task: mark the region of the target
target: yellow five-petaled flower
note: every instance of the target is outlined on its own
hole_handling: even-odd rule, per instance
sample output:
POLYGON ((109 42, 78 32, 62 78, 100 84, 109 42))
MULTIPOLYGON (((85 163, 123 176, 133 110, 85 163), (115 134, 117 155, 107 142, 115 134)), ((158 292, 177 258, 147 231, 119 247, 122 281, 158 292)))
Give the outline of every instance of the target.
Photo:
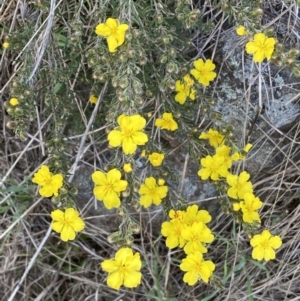
POLYGON ((174 131, 178 129, 178 125, 176 121, 173 118, 173 114, 171 113, 163 113, 163 114, 162 118, 157 118, 155 122, 155 125, 160 128, 163 129, 169 130, 170 131, 174 131))
POLYGON ((102 36, 107 38, 107 42, 108 46, 110 52, 115 52, 117 47, 121 46, 124 43, 125 39, 125 34, 129 27, 127 24, 120 24, 118 20, 113 18, 108 18, 105 23, 101 23, 97 25, 95 31, 97 35, 102 36))
POLYGON ((214 270, 215 270, 215 264, 211 261, 210 260, 206 261, 203 259, 203 256, 201 252, 197 251, 198 252, 192 253, 187 255, 187 257, 183 259, 181 264, 180 265, 180 269, 185 272, 186 272, 184 276, 183 281, 189 285, 194 285, 200 279, 206 283, 208 283, 209 279, 212 275, 214 270))
POLYGON ((270 60, 272 55, 274 51, 274 48, 276 41, 274 38, 269 38, 262 33, 258 33, 254 35, 254 39, 246 44, 246 52, 249 54, 254 54, 253 61, 258 63, 261 62, 266 58, 268 59, 266 60, 270 60))
POLYGON ((49 170, 48 166, 44 165, 42 165, 38 172, 34 174, 34 176, 32 180, 32 182, 37 184, 41 186, 39 190, 40 195, 44 197, 50 197, 54 195, 57 196, 58 194, 58 190, 62 187, 63 183, 63 178, 62 174, 58 174, 54 175, 49 170))
POLYGON ((184 76, 183 81, 178 80, 175 84, 175 90, 177 93, 175 96, 175 101, 181 104, 183 104, 185 103, 187 98, 189 97, 191 100, 195 100, 195 96, 196 90, 192 88, 194 82, 189 75, 185 75, 187 76, 184 76))
POLYGON ((115 168, 106 173, 99 171, 95 171, 92 175, 92 179, 95 185, 93 192, 95 196, 99 201, 103 201, 104 205, 107 209, 118 208, 120 205, 120 192, 126 190, 128 183, 127 181, 121 179, 121 172, 115 168))
POLYGON ((133 154, 136 150, 138 145, 144 145, 148 142, 148 138, 146 134, 142 132, 146 124, 146 119, 139 115, 135 115, 129 116, 123 114, 119 116, 117 121, 120 127, 111 131, 108 135, 109 146, 115 147, 122 146, 123 151, 126 155, 129 154, 133 154))
POLYGON ((209 59, 204 62, 202 59, 197 59, 199 60, 194 61, 194 69, 191 69, 190 73, 197 79, 199 83, 200 83, 204 86, 209 86, 210 82, 210 81, 214 80, 217 74, 214 72, 213 71, 215 68, 215 64, 209 59))
POLYGON ((73 208, 67 208, 64 213, 61 209, 57 209, 51 212, 51 216, 53 220, 52 224, 51 225, 52 228, 55 232, 60 233, 60 237, 62 241, 74 240, 75 238, 76 232, 82 231, 84 228, 85 224, 81 218, 80 219, 78 211, 73 208))
POLYGON ((168 187, 166 186, 161 186, 157 185, 155 178, 151 177, 149 177, 145 179, 145 184, 142 184, 139 190, 139 194, 141 195, 140 202, 140 204, 146 208, 147 208, 153 203, 156 205, 160 205, 162 201, 163 198, 165 198, 168 192, 168 187))
POLYGON ((268 230, 264 230, 261 234, 255 235, 253 237, 250 241, 250 243, 253 248, 252 255, 253 259, 260 260, 258 261, 265 259, 263 260, 268 261, 274 259, 275 259, 276 255, 274 250, 278 249, 282 244, 282 239, 278 236, 272 236, 270 232, 268 230))
POLYGON ((134 255, 132 249, 127 247, 123 247, 115 254, 115 258, 113 259, 104 260, 101 264, 101 266, 104 271, 109 273, 107 280, 107 285, 114 289, 119 290, 122 285, 128 288, 135 288, 141 283, 141 279, 142 275, 140 271, 142 264, 140 259, 140 255, 137 251, 134 255))

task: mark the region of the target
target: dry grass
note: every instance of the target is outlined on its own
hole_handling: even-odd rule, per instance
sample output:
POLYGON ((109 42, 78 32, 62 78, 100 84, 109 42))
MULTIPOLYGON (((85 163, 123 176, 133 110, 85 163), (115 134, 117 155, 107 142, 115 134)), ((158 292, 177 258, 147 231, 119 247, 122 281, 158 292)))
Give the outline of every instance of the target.
MULTIPOLYGON (((0 62, 1 71, 0 88, 1 105, 0 164, 1 185, 0 215, 0 299, 4 301, 51 300, 55 301, 166 300, 238 300, 287 301, 300 300, 299 235, 300 169, 300 116, 284 127, 278 128, 262 113, 254 123, 254 118, 258 107, 264 108, 274 95, 276 84, 269 66, 262 71, 252 65, 250 85, 244 80, 242 87, 242 97, 234 100, 234 104, 243 103, 235 114, 242 116, 242 126, 235 131, 239 144, 248 136, 254 147, 247 161, 236 168, 253 170, 251 177, 256 193, 264 202, 261 214, 264 227, 283 238, 283 245, 277 253, 276 260, 263 264, 252 260, 249 239, 229 215, 219 212, 212 224, 216 239, 209 249, 209 258, 216 263, 215 277, 210 286, 200 283, 190 288, 182 282, 182 274, 178 266, 183 255, 180 250, 168 250, 158 232, 160 225, 152 223, 161 211, 150 211, 150 223, 141 218, 144 229, 135 238, 133 249, 140 252, 144 263, 142 285, 133 290, 124 288, 115 291, 106 286, 106 274, 100 270, 99 263, 118 249, 107 242, 107 236, 117 229, 110 229, 104 212, 94 210, 95 203, 90 191, 80 191, 77 204, 86 223, 84 231, 75 241, 63 243, 56 234, 51 232, 49 212, 56 207, 50 201, 39 197, 37 189, 31 182, 32 175, 43 164, 47 164, 49 157, 46 142, 53 130, 53 125, 64 113, 49 109, 46 103, 50 91, 54 92, 56 83, 53 79, 59 74, 61 83, 65 80, 66 92, 71 94, 66 101, 66 112, 71 116, 63 129, 66 146, 64 153, 70 172, 69 183, 81 168, 102 168, 112 161, 112 152, 107 148, 104 115, 107 108, 105 101, 112 93, 105 83, 102 87, 93 83, 90 69, 87 65, 86 52, 95 46, 94 28, 99 19, 99 11, 104 8, 109 16, 107 1, 98 0, 82 1, 26 1, 8 0, 0 2, 1 42, 8 35, 18 37, 15 48, 2 51, 0 62), (26 129, 27 140, 21 141, 6 125, 9 118, 2 103, 11 97, 12 84, 16 78, 20 78, 20 71, 31 89, 34 103, 31 122, 26 129), (76 54, 73 62, 57 45, 65 42, 61 36, 66 33, 67 38, 74 36, 74 25, 81 20, 81 52, 76 54), (92 88, 98 92, 100 101, 93 108, 87 103, 92 88), (55 70, 64 70, 65 74, 55 73, 55 70), (271 89, 266 89, 266 82, 271 83, 271 89), (258 101, 252 101, 253 94, 258 97, 258 101), (45 67, 46 73, 39 73, 45 67)), ((206 51, 217 61, 219 74, 228 68, 228 61, 234 54, 229 51, 226 55, 219 50, 233 29, 236 21, 235 16, 230 19, 214 1, 195 1, 194 7, 200 9, 208 25, 213 19, 215 27, 206 34, 195 31, 191 33, 193 47, 186 50, 191 58, 206 51)), ((296 1, 269 1, 264 1, 265 13, 264 28, 274 28, 275 35, 288 48, 299 47, 299 7, 296 1), (285 35, 278 31, 285 27, 285 35)), ((186 140, 177 141, 167 136, 161 137, 152 127, 152 136, 158 141, 168 142, 169 154, 182 155, 186 161, 181 163, 178 173, 179 181, 178 196, 184 189, 184 178, 188 174, 189 164, 196 164, 181 144, 186 140)), ((300 85, 292 76, 284 86, 283 91, 293 91, 298 97, 300 85)), ((161 103, 150 97, 144 105, 146 111, 158 111, 161 103)), ((220 76, 212 85, 210 96, 217 99, 218 91, 223 80, 220 76)), ((197 125, 202 130, 211 123, 201 113, 199 108, 197 125)), ((215 201, 220 197, 214 196, 206 199, 190 201, 201 205, 215 201)), ((243 50, 244 41, 239 39, 234 48, 243 50)), ((232 1, 234 7, 249 1, 232 1)), ((242 74, 246 76, 246 62, 243 61, 242 74)), ((108 219, 116 220, 118 216, 111 214, 108 219)), ((298 103, 297 97, 290 102, 298 103)), ((165 1, 164 5, 174 5, 165 1)), ((141 178, 147 173, 144 169, 141 178)))

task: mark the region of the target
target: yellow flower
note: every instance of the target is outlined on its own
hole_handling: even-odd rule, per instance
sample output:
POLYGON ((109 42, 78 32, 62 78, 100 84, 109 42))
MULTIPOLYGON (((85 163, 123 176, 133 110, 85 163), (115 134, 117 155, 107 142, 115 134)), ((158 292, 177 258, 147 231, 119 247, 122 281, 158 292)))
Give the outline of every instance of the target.
POLYGON ((156 167, 161 165, 163 160, 164 160, 164 154, 159 153, 155 152, 153 152, 153 153, 148 156, 150 157, 148 157, 151 164, 156 167))
POLYGON ((200 134, 199 139, 208 139, 211 146, 215 148, 224 144, 224 136, 217 131, 215 130, 209 129, 208 133, 204 132, 200 134))
POLYGON ((95 30, 96 34, 100 36, 107 37, 107 42, 109 50, 111 53, 116 51, 116 48, 123 44, 125 40, 125 34, 129 27, 127 24, 120 24, 118 20, 112 18, 108 18, 105 23, 101 23, 97 25, 95 30))
POLYGON ((173 117, 172 113, 164 113, 162 117, 162 119, 157 118, 155 122, 155 125, 160 128, 162 129, 171 130, 169 131, 174 131, 178 129, 178 125, 176 121, 173 118, 173 117))
POLYGON ((193 86, 194 82, 190 77, 191 76, 187 75, 185 77, 184 75, 183 84, 180 80, 176 81, 175 86, 175 91, 178 92, 175 97, 175 101, 181 104, 184 104, 186 101, 187 97, 194 101, 196 92, 195 89, 190 88, 193 86))
POLYGON ((128 184, 126 180, 121 180, 121 172, 114 168, 106 174, 100 171, 95 171, 92 175, 92 179, 96 186, 94 187, 93 192, 98 201, 103 201, 104 205, 107 209, 118 208, 120 205, 120 192, 126 190, 128 184))
POLYGON ((132 171, 132 167, 130 163, 125 163, 123 167, 123 169, 126 173, 130 173, 132 171))
POLYGON ((98 100, 98 97, 94 95, 91 95, 89 99, 90 103, 92 104, 96 104, 98 100))
POLYGON ((242 36, 246 34, 246 28, 244 26, 240 26, 236 28, 236 31, 237 35, 242 36))
POLYGON ((245 154, 247 154, 250 150, 252 148, 252 144, 248 143, 241 152, 235 152, 231 157, 232 160, 235 161, 244 160, 246 158, 245 154))
POLYGON ((196 223, 201 222, 205 224, 210 222, 211 221, 211 217, 208 211, 204 210, 199 210, 199 207, 196 205, 192 205, 187 207, 183 222, 184 223, 189 226, 193 225, 193 223, 196 223))
POLYGON ((270 260, 275 259, 276 255, 274 250, 278 249, 282 245, 282 241, 280 237, 278 236, 272 236, 270 232, 267 230, 263 230, 262 234, 254 235, 252 239, 251 238, 250 243, 253 248, 252 254, 252 258, 260 261, 261 260, 269 261, 270 260))
POLYGON ((216 148, 216 155, 220 156, 224 158, 224 164, 226 165, 227 169, 231 168, 232 164, 232 159, 230 155, 231 149, 232 148, 225 145, 223 145, 216 148))
POLYGON ((51 216, 53 220, 51 227, 54 231, 61 234, 60 237, 62 241, 74 240, 75 238, 76 232, 82 231, 84 229, 85 225, 83 221, 79 216, 79 215, 78 211, 73 208, 67 208, 64 213, 61 209, 57 209, 51 212, 51 216))
POLYGON ((112 288, 116 290, 120 290, 121 284, 128 288, 135 288, 141 283, 141 279, 142 275, 140 271, 142 264, 140 259, 140 255, 137 251, 134 255, 132 249, 126 247, 122 247, 124 248, 119 249, 115 255, 115 258, 113 259, 104 260, 101 264, 102 269, 106 272, 108 272, 107 285, 112 288))
POLYGON ((209 86, 210 83, 209 82, 215 79, 215 78, 217 74, 214 72, 213 71, 215 68, 215 63, 214 65, 210 59, 209 59, 205 62, 201 59, 197 59, 199 60, 194 61, 194 65, 195 69, 191 69, 190 73, 197 79, 199 83, 200 83, 204 86, 209 86))
POLYGON ((143 150, 141 153, 141 157, 147 157, 146 150, 143 150))
POLYGON ((172 221, 177 220, 181 222, 183 222, 183 219, 186 213, 185 211, 180 210, 174 211, 176 210, 172 209, 168 212, 170 213, 168 214, 170 218, 172 221))
POLYGON ((9 102, 11 104, 9 105, 16 106, 20 103, 19 102, 17 98, 11 98, 9 102))
POLYGON ((129 116, 123 114, 119 116, 117 121, 121 129, 112 130, 108 135, 109 145, 113 147, 117 147, 122 145, 123 152, 127 155, 132 154, 136 151, 138 145, 144 145, 148 142, 148 138, 146 134, 142 132, 142 131, 146 124, 146 120, 139 115, 135 115, 129 116))
POLYGON ((261 208, 263 203, 262 203, 258 197, 256 197, 251 193, 245 193, 244 196, 244 201, 240 202, 240 209, 242 210, 243 214, 243 221, 247 223, 252 223, 255 221, 260 222, 260 218, 258 213, 259 212, 255 211, 261 208))
POLYGON ((200 279, 206 283, 208 283, 209 279, 212 275, 214 270, 215 270, 215 264, 211 261, 210 260, 206 261, 203 259, 203 255, 199 251, 191 254, 188 254, 186 258, 183 259, 181 264, 180 265, 180 269, 185 272, 184 276, 183 281, 189 285, 194 285, 200 279))
POLYGON ((165 184, 165 180, 161 178, 159 178, 158 181, 157 181, 159 186, 161 186, 165 184))
POLYGON ((63 178, 62 174, 51 175, 53 174, 51 173, 50 173, 49 169, 46 165, 42 165, 38 172, 34 174, 34 176, 32 180, 32 182, 41 186, 39 190, 40 195, 44 197, 50 197, 54 195, 57 196, 58 194, 58 190, 62 187, 63 183, 63 178))
POLYGON ((274 38, 269 38, 262 33, 259 33, 254 35, 254 40, 247 43, 246 46, 246 52, 249 54, 254 54, 253 58, 254 62, 262 62, 266 57, 268 61, 269 60, 270 60, 272 55, 274 51, 274 48, 276 41, 274 38))
POLYGON ((166 242, 166 246, 171 249, 172 249, 178 246, 181 248, 185 245, 185 241, 181 234, 183 228, 187 226, 184 225, 177 219, 174 220, 169 221, 171 222, 163 222, 162 225, 161 232, 164 237, 167 237, 166 242))
POLYGON ((253 193, 252 183, 250 181, 248 182, 250 175, 245 171, 243 171, 239 176, 230 174, 228 174, 226 179, 228 184, 231 186, 227 191, 228 196, 234 199, 243 199, 245 193, 253 193))
POLYGON ((8 42, 4 42, 2 46, 3 46, 4 49, 10 48, 9 47, 10 44, 8 42))
POLYGON ((189 226, 183 228, 181 234, 182 236, 187 242, 184 248, 184 252, 187 254, 193 253, 198 251, 202 253, 206 253, 207 252, 207 248, 202 244, 205 243, 210 243, 214 240, 214 236, 209 228, 202 222, 196 222, 189 226))
POLYGON ((214 155, 213 157, 209 155, 204 158, 202 158, 200 162, 201 162, 202 167, 198 172, 199 178, 200 176, 202 180, 208 180, 206 179, 210 178, 215 181, 218 181, 220 176, 222 177, 226 177, 228 173, 227 167, 224 162, 224 158, 218 155, 214 155))
POLYGON ((163 198, 165 198, 168 192, 168 187, 166 186, 160 186, 156 184, 156 180, 152 177, 149 177, 145 179, 145 184, 142 184, 139 190, 139 194, 141 195, 140 202, 140 204, 146 208, 147 208, 153 203, 156 205, 160 205, 162 201, 163 198))

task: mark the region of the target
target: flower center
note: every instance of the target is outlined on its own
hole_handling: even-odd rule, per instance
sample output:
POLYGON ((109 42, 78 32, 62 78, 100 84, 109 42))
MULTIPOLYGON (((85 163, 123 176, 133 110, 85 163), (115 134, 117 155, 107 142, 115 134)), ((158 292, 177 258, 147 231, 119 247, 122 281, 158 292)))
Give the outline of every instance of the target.
POLYGON ((262 245, 264 249, 266 249, 270 248, 269 243, 269 241, 266 241, 262 242, 262 245))
POLYGON ((131 137, 133 133, 133 130, 132 129, 128 129, 128 128, 124 130, 124 133, 126 137, 131 137))

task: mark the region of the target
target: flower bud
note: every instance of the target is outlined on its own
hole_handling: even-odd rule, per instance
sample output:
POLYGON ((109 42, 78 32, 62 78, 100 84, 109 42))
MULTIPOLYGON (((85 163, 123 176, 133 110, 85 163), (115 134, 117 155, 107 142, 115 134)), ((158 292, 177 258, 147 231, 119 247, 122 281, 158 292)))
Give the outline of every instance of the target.
POLYGON ((195 9, 191 11, 189 15, 189 19, 191 22, 195 22, 200 16, 200 11, 196 9, 195 9))
POLYGON ((134 29, 131 31, 133 36, 134 37, 136 38, 140 36, 140 30, 138 29, 134 29))
POLYGON ((145 66, 146 65, 148 60, 147 59, 145 56, 139 59, 139 63, 141 66, 145 66))
POLYGON ((111 81, 112 86, 115 88, 118 86, 119 86, 119 79, 117 77, 113 77, 111 81))
POLYGON ((56 205, 60 202, 60 197, 58 196, 54 196, 51 198, 51 202, 56 205))
POLYGON ((27 137, 26 137, 24 132, 19 132, 18 134, 17 132, 17 136, 23 141, 26 141, 27 139, 27 137))
POLYGON ((120 79, 118 83, 118 86, 124 89, 124 88, 128 87, 129 83, 129 81, 127 77, 124 77, 120 79))
POLYGON ((129 49, 127 53, 129 58, 134 58, 136 55, 136 53, 134 49, 130 49, 130 51, 129 49))
POLYGON ((157 22, 158 24, 162 24, 163 22, 163 15, 160 13, 158 13, 157 16, 157 22))
POLYGON ((117 97, 117 98, 119 102, 123 102, 128 100, 128 97, 124 92, 123 90, 123 94, 119 94, 117 97))
POLYGON ((181 13, 178 13, 177 16, 176 16, 179 21, 183 21, 185 18, 185 14, 181 13))
POLYGON ((174 90, 175 88, 175 80, 171 79, 170 79, 167 84, 167 85, 170 90, 174 90))
POLYGON ((17 116, 22 116, 23 114, 23 110, 21 108, 17 107, 16 106, 15 113, 17 116))
POLYGON ((77 195, 78 193, 78 189, 77 188, 73 186, 72 188, 71 186, 70 193, 73 195, 77 195))
POLYGON ((160 59, 160 63, 163 64, 167 63, 168 59, 169 58, 165 55, 163 55, 160 59))
MULTIPOLYGON (((255 8, 252 12, 254 16, 261 16, 263 14, 263 10, 259 7, 255 8)), ((266 34, 265 34, 265 35, 269 36, 266 34)))
POLYGON ((152 98, 153 94, 151 90, 146 90, 145 95, 150 98, 151 96, 152 98))
POLYGON ((14 116, 15 114, 15 108, 9 107, 10 108, 6 108, 8 109, 6 110, 9 115, 14 116))
POLYGON ((133 36, 132 35, 131 33, 127 31, 125 35, 126 40, 131 41, 133 36))
POLYGON ((132 84, 133 88, 135 93, 139 95, 143 93, 143 87, 142 83, 136 80, 134 80, 132 84))
POLYGON ((12 83, 13 88, 14 87, 15 88, 19 87, 19 83, 15 81, 12 83))
POLYGON ((99 76, 98 78, 99 82, 104 83, 108 80, 108 78, 107 74, 104 73, 100 75, 99 76))
POLYGON ((128 58, 126 54, 125 53, 121 53, 119 56, 120 61, 123 63, 127 62, 128 60, 128 58))
POLYGON ((134 98, 134 102, 139 106, 142 106, 144 104, 144 100, 143 97, 139 96, 135 96, 134 98))

